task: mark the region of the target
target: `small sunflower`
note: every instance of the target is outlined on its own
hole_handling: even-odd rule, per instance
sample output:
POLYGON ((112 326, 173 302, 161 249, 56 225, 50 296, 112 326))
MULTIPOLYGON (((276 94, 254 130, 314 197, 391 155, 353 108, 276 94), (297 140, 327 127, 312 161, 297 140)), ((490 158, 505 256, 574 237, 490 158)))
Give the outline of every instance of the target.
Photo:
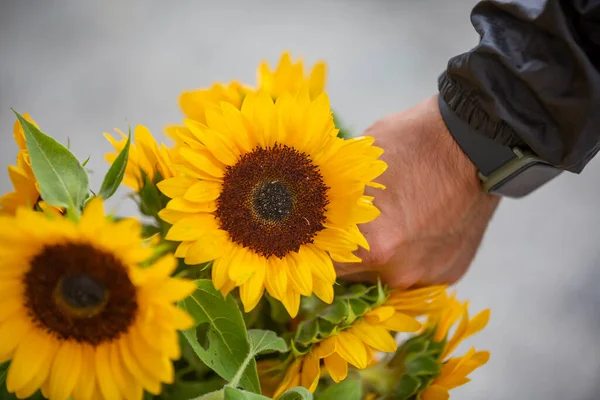
MULTIPOLYGON (((140 191, 144 184, 144 174, 152 182, 172 177, 174 174, 173 169, 173 150, 169 149, 165 144, 158 144, 148 129, 145 126, 137 125, 134 131, 133 140, 130 145, 128 162, 124 178, 123 183, 138 192, 140 191)), ((114 129, 120 137, 119 141, 107 133, 104 133, 105 138, 113 145, 115 152, 106 154, 105 158, 109 163, 113 163, 126 144, 127 140, 127 136, 120 129, 114 129)))
POLYGON ((261 62, 257 72, 258 91, 263 91, 269 94, 272 98, 277 98, 286 92, 296 92, 303 87, 307 86, 309 89, 309 94, 313 99, 324 92, 326 76, 326 64, 323 62, 319 62, 314 65, 309 75, 305 76, 303 61, 292 62, 289 52, 284 52, 281 56, 278 65, 273 72, 266 61, 261 62))
MULTIPOLYGON (((275 398, 294 386, 302 385, 313 393, 316 388, 321 375, 322 377, 321 361, 332 380, 336 383, 346 379, 350 365, 358 369, 365 369, 375 363, 374 355, 378 351, 388 353, 394 353, 398 347, 393 332, 418 332, 421 328, 421 324, 415 317, 427 314, 437 309, 439 299, 444 293, 444 286, 434 286, 426 288, 404 291, 394 291, 390 297, 381 305, 368 312, 349 327, 313 345, 309 352, 293 361, 281 379, 279 386, 275 392, 275 398)), ((271 388, 277 369, 274 365, 270 375, 263 373, 262 377, 269 382, 271 388)), ((267 367, 263 371, 270 371, 267 367)))
POLYGON ((212 276, 215 287, 225 294, 239 285, 241 298, 246 312, 254 309, 265 289, 283 303, 290 315, 296 316, 301 295, 309 296, 313 293, 329 304, 333 298, 333 284, 336 278, 332 260, 343 262, 361 261, 352 252, 360 246, 369 247, 356 225, 371 221, 380 215, 371 198, 364 195, 364 188, 388 166, 377 158, 384 152, 373 145, 374 138, 364 137, 347 140, 337 138, 327 96, 323 94, 312 102, 305 89, 294 96, 287 92, 275 102, 265 93, 247 95, 240 110, 223 101, 218 109, 208 109, 206 125, 193 120, 185 120, 186 125, 198 140, 197 146, 180 147, 178 169, 181 174, 158 184, 159 189, 172 200, 158 215, 173 226, 166 236, 167 240, 181 242, 175 254, 191 266, 213 260, 212 276))
POLYGON ((433 340, 437 342, 447 341, 441 359, 443 363, 440 374, 420 396, 420 400, 447 400, 450 396, 448 391, 471 381, 467 376, 477 368, 487 363, 490 356, 489 351, 477 351, 472 347, 464 356, 448 358, 463 340, 481 331, 487 325, 490 315, 490 310, 486 309, 470 319, 468 311, 468 302, 462 303, 452 296, 447 299, 445 307, 438 313, 431 316, 428 321, 427 325, 435 329, 433 340), (448 338, 449 330, 461 319, 452 336, 448 338))
MULTIPOLYGON (((27 148, 23 129, 18 119, 14 124, 14 139, 20 149, 17 155, 16 165, 12 165, 8 167, 8 173, 15 190, 0 197, 0 215, 14 215, 19 207, 34 208, 37 204, 44 209, 49 208, 40 201, 40 193, 38 184, 32 169, 27 148)), ((37 125, 26 112, 23 117, 33 124, 37 125)))
POLYGON ((105 217, 102 201, 96 198, 89 202, 78 223, 25 209, 18 210, 16 216, 0 218, 0 362, 11 361, 6 380, 7 389, 21 398, 28 398, 40 388, 44 396, 52 400, 123 399, 142 399, 144 390, 157 395, 161 389, 161 382, 173 382, 173 367, 171 360, 181 357, 177 329, 186 329, 193 325, 193 319, 173 303, 186 297, 196 288, 193 282, 168 277, 177 265, 175 257, 167 256, 144 268, 139 266, 153 254, 153 249, 143 244, 140 224, 132 219, 113 223, 105 217))

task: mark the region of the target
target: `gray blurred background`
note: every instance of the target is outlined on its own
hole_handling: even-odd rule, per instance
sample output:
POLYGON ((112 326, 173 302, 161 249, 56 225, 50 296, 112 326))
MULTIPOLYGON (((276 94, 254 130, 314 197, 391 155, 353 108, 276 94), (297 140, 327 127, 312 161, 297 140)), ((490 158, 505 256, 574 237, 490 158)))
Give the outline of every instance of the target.
MULTIPOLYGON (((31 113, 43 130, 65 143, 69 136, 73 150, 82 160, 91 154, 92 187, 98 189, 106 167, 102 154, 111 149, 101 134, 116 127, 126 129, 126 123, 147 125, 158 138, 164 126, 180 120, 177 98, 181 90, 209 85, 212 81, 238 79, 253 85, 256 65, 264 58, 274 64, 284 49, 311 63, 321 58, 329 63, 328 89, 333 106, 350 128, 359 133, 380 117, 405 108, 436 92, 436 80, 449 58, 474 46, 478 38, 468 19, 475 0, 317 1, 288 2, 278 1, 115 1, 93 2, 69 1, 0 1, 0 172, 14 162, 16 147, 12 139, 13 115, 9 108, 31 113)), ((566 174, 520 202, 504 199, 491 224, 476 261, 458 287, 460 298, 470 298, 473 312, 491 306, 493 319, 487 329, 467 343, 492 352, 490 363, 472 375, 473 382, 452 392, 452 399, 597 399, 600 395, 600 311, 600 259, 599 234, 600 156, 579 175, 566 174)), ((122 201, 125 192, 111 204, 123 214, 135 214, 134 204, 122 201)), ((0 173, 0 194, 12 189, 6 173, 0 173)))

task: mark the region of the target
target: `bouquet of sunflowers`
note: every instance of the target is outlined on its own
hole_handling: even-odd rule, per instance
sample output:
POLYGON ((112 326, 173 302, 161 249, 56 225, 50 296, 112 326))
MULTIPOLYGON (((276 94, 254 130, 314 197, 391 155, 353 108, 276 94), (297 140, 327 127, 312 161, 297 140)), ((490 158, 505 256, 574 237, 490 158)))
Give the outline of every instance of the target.
POLYGON ((143 125, 115 137, 105 134, 116 152, 107 154, 110 165, 100 188, 90 188, 86 166, 69 149, 41 131, 34 119, 16 112, 14 135, 20 150, 9 174, 15 189, 0 199, 0 399, 105 400, 177 399, 278 400, 448 399, 450 390, 469 381, 467 375, 487 361, 490 353, 473 349, 458 357, 451 355, 462 340, 483 329, 489 318, 489 309, 470 318, 467 305, 441 286, 392 291, 381 283, 354 283, 337 280, 333 262, 360 262, 354 251, 370 247, 358 227, 379 217, 372 193, 386 189, 374 180, 387 168, 372 137, 352 137, 338 127, 325 92, 325 63, 317 63, 306 76, 301 62, 293 62, 286 52, 273 72, 265 62, 259 68, 256 88, 234 82, 182 93, 180 101, 184 122, 165 129, 173 145, 159 144, 143 125), (128 186, 143 218, 124 218, 106 211, 104 201, 114 195, 121 183, 128 186))

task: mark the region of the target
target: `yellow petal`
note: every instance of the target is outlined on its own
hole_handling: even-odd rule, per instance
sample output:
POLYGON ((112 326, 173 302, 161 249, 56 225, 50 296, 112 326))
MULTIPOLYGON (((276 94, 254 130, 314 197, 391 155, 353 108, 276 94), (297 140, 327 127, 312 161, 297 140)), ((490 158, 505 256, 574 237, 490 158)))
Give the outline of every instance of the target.
POLYGON ((331 259, 326 252, 311 244, 299 247, 298 258, 311 267, 313 275, 326 282, 332 283, 335 282, 336 277, 336 273, 331 259))
POLYGON ((447 390, 443 387, 439 385, 433 384, 423 392, 420 396, 421 400, 449 400, 450 396, 447 390))
POLYGON ((296 254, 287 258, 288 264, 287 270, 289 279, 299 293, 305 296, 311 296, 313 289, 313 283, 312 270, 308 262, 306 262, 300 258, 298 254, 296 254))
POLYGON ((193 149, 184 147, 180 149, 180 156, 197 170, 216 178, 222 178, 224 175, 225 169, 224 165, 217 160, 207 149, 193 149))
POLYGON ((131 270, 133 278, 134 276, 136 286, 149 281, 162 281, 170 277, 170 276, 175 270, 177 266, 177 260, 170 254, 169 254, 162 257, 153 263, 152 266, 142 269, 140 268, 131 270))
POLYGON ((189 177, 183 176, 178 176, 170 178, 158 182, 157 186, 159 190, 169 198, 182 197, 194 184, 198 182, 197 180, 189 177))
POLYGON ((479 332, 484 329, 487 325, 489 321, 490 317, 490 311, 491 310, 487 309, 482 311, 472 318, 469 322, 468 330, 464 336, 468 337, 479 332))
POLYGON ((140 384, 135 380, 124 366, 121 360, 118 344, 112 343, 109 350, 110 366, 113 378, 116 385, 124 399, 129 400, 140 400, 143 396, 143 390, 140 384))
POLYGON ((42 369, 45 365, 44 361, 53 357, 57 350, 58 344, 56 340, 43 331, 34 328, 28 332, 28 334, 19 338, 20 343, 15 352, 9 368, 6 381, 6 385, 9 392, 15 392, 25 387, 38 374, 48 374, 49 370, 43 371, 42 369))
POLYGON ((80 229, 87 232, 92 233, 106 224, 106 219, 105 215, 103 202, 100 197, 94 197, 86 206, 83 212, 79 225, 80 229))
POLYGON ((263 265, 262 267, 256 268, 254 274, 244 284, 240 286, 240 297, 244 306, 244 311, 249 312, 255 308, 262 296, 265 288, 264 284, 266 267, 263 265))
MULTIPOLYGON (((21 298, 17 297, 12 297, 2 301, 2 307, 0 307, 0 325, 1 327, 2 322, 6 320, 16 314, 19 313, 19 314, 24 313, 23 306, 23 302, 21 298)), ((1 332, 2 328, 0 328, 1 332)))
POLYGON ((222 183, 217 181, 200 180, 196 182, 188 188, 183 195, 184 199, 194 202, 207 202, 215 200, 219 197, 222 189, 222 183))
POLYGON ((310 87, 310 97, 314 98, 324 91, 325 85, 326 68, 326 64, 322 62, 319 62, 314 65, 309 77, 310 87))
POLYGON ((122 398, 114 380, 109 358, 110 344, 103 344, 96 347, 95 352, 95 367, 97 375, 97 381, 100 390, 105 399, 113 399, 118 400, 122 398))
MULTIPOLYGON (((218 130, 205 127, 193 120, 185 119, 184 123, 202 142, 210 151, 215 158, 225 165, 234 165, 237 161, 240 155, 240 153, 234 141, 218 130)), ((215 112, 212 110, 206 110, 207 119, 215 112)))
POLYGON ((228 273, 229 279, 233 281, 238 285, 240 285, 247 281, 254 273, 257 268, 264 266, 265 260, 262 256, 259 260, 252 251, 239 245, 233 245, 229 255, 228 268, 228 273))
POLYGON ((316 347, 316 352, 318 357, 322 359, 331 355, 337 351, 337 341, 335 336, 330 336, 319 343, 316 347))
POLYGON ((13 356, 13 352, 17 347, 23 338, 27 336, 31 329, 35 329, 31 323, 28 321, 27 316, 15 315, 10 317, 2 323, 0 325, 0 362, 8 361, 13 356))
POLYGON ((324 359, 325 366, 331 377, 336 383, 343 381, 346 377, 348 372, 348 362, 342 358, 339 354, 334 353, 324 359))
POLYGON ((380 326, 375 326, 364 323, 357 323, 349 330, 366 344, 377 350, 384 352, 395 352, 397 349, 397 345, 393 337, 388 330, 380 326))
POLYGON ((341 331, 337 337, 337 353, 344 359, 357 368, 362 369, 366 368, 368 364, 367 353, 364 343, 356 336, 350 332, 346 331, 341 331))
POLYGON ((213 284, 218 291, 225 285, 229 282, 228 273, 228 255, 226 252, 225 255, 215 259, 211 268, 211 275, 213 284))
POLYGON ((310 352, 304 356, 302 362, 302 369, 301 373, 300 384, 311 392, 314 392, 317 386, 320 375, 320 363, 319 358, 315 355, 310 352))
POLYGON ((159 300, 170 303, 181 300, 187 297, 197 289, 196 283, 190 280, 175 278, 168 278, 158 286, 152 288, 152 292, 153 300, 159 300))
POLYGON ((397 312, 391 317, 387 319, 381 323, 383 327, 389 330, 397 332, 417 332, 421 327, 421 323, 411 316, 401 313, 397 312))
POLYGON ((314 244, 321 249, 336 253, 342 253, 357 250, 358 246, 351 238, 351 235, 344 230, 337 228, 326 228, 317 234, 314 239, 314 244))
POLYGON ((330 255, 333 260, 337 262, 350 263, 357 263, 362 261, 363 260, 349 251, 343 252, 338 252, 329 252, 330 255))
POLYGON ((168 359, 162 354, 147 346, 144 346, 143 336, 139 333, 138 328, 134 326, 131 328, 127 338, 133 355, 137 360, 141 368, 154 379, 167 383, 171 383, 174 377, 173 372, 172 365, 168 359))
POLYGON ((286 290, 288 289, 288 281, 286 269, 287 267, 285 258, 282 260, 276 257, 272 257, 267 260, 266 279, 265 281, 267 290, 272 296, 281 301, 283 301, 286 294, 286 290))
POLYGON ((364 319, 369 323, 374 325, 386 320, 394 316, 396 312, 394 308, 390 306, 380 306, 370 311, 364 315, 364 319))
POLYGON ((215 201, 198 203, 189 201, 182 198, 175 198, 167 203, 167 209, 183 212, 192 213, 210 213, 216 211, 216 205, 215 201))
POLYGON ((226 232, 218 230, 211 236, 204 237, 194 242, 189 249, 185 258, 185 263, 188 265, 198 265, 218 258, 223 254, 226 244, 229 240, 228 235, 226 232))
POLYGON ((80 376, 82 357, 82 345, 73 341, 63 341, 55 357, 49 379, 50 381, 49 388, 52 399, 65 400, 70 397, 80 376))
POLYGON ((17 397, 22 398, 28 398, 33 395, 36 391, 42 387, 47 386, 48 380, 48 376, 50 373, 52 367, 54 354, 52 354, 46 357, 42 358, 41 362, 41 366, 39 371, 29 383, 16 392, 17 397))
POLYGON ((313 290, 314 294, 318 297, 324 302, 328 304, 332 304, 334 297, 334 293, 333 284, 329 283, 317 278, 313 279, 313 290))
POLYGON ((137 381, 141 383, 145 390, 152 394, 157 395, 160 393, 161 389, 160 381, 154 378, 143 369, 141 368, 140 364, 132 352, 128 340, 120 340, 118 341, 121 358, 126 368, 137 381))
POLYGON ((280 300, 283 304, 290 316, 294 319, 297 315, 299 310, 300 300, 300 295, 298 292, 288 285, 288 287, 284 294, 284 297, 280 300))
POLYGON ((95 356, 93 348, 88 345, 81 345, 82 349, 81 368, 79 377, 73 391, 73 398, 76 400, 93 400, 93 395, 96 388, 96 377, 94 365, 95 365, 95 356))
POLYGON ((290 388, 297 386, 299 382, 299 376, 301 365, 301 359, 296 359, 288 368, 285 375, 277 389, 273 397, 275 400, 279 397, 286 391, 290 388))

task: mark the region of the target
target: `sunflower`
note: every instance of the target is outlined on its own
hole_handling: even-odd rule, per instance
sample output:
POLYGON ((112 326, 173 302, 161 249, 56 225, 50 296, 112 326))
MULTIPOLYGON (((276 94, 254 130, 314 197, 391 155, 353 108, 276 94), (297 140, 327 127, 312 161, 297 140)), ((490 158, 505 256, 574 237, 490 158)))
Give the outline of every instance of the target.
MULTIPOLYGON (((309 352, 293 361, 284 374, 275 393, 275 399, 290 388, 300 385, 312 392, 316 389, 320 376, 322 376, 321 361, 332 380, 337 383, 346 379, 350 365, 358 369, 364 369, 376 363, 374 356, 376 352, 392 353, 396 351, 398 347, 393 332, 418 332, 421 328, 421 323, 415 318, 437 310, 439 299, 444 293, 444 286, 434 286, 414 290, 396 291, 381 305, 376 307, 362 316, 349 327, 338 332, 313 345, 309 352)), ((273 365, 271 369, 263 368, 261 377, 272 387, 274 378, 280 367, 273 365), (270 375, 266 372, 272 371, 270 375)))
MULTIPOLYGON (((19 148, 19 152, 17 155, 16 165, 12 165, 8 167, 8 171, 9 177, 15 190, 0 197, 0 215, 14 215, 19 207, 27 207, 32 209, 37 205, 47 208, 45 204, 40 204, 40 192, 39 187, 31 166, 24 133, 21 123, 17 120, 14 124, 14 138, 19 148)), ((23 117, 33 124, 37 125, 26 112, 23 117)))
POLYGON ((443 363, 440 374, 420 396, 421 400, 447 400, 450 396, 448 391, 471 381, 467 377, 470 373, 487 362, 490 356, 489 351, 477 351, 472 347, 464 356, 448 358, 462 341, 484 329, 489 320, 491 310, 487 309, 469 319, 468 302, 461 303, 453 296, 446 299, 445 307, 438 313, 431 316, 427 324, 430 327, 434 327, 435 331, 433 338, 435 342, 447 341, 440 359, 443 363), (452 336, 448 338, 450 329, 461 319, 452 336))
MULTIPOLYGON (((152 182, 172 177, 174 175, 173 170, 173 160, 174 152, 164 144, 158 144, 146 126, 139 125, 135 127, 133 141, 130 145, 128 162, 124 178, 123 183, 138 192, 141 190, 144 184, 144 175, 152 182)), ((127 140, 127 136, 120 129, 114 129, 120 137, 118 141, 108 133, 104 133, 105 138, 113 145, 115 152, 106 154, 105 158, 109 163, 113 163, 126 144, 127 140)))
POLYGON ((376 308, 366 314, 350 327, 335 334, 312 346, 309 352, 295 360, 287 370, 274 396, 275 399, 290 388, 300 385, 312 392, 316 389, 321 373, 321 361, 334 382, 340 382, 346 378, 350 364, 357 369, 365 369, 374 363, 374 356, 377 351, 392 353, 397 350, 397 344, 391 332, 416 332, 421 328, 421 324, 413 317, 395 311, 393 307, 384 305, 376 308))
POLYGON ((168 277, 177 265, 175 257, 167 256, 144 268, 139 265, 153 255, 153 249, 145 245, 140 237, 141 225, 130 219, 114 222, 105 218, 102 200, 95 198, 89 202, 78 224, 62 217, 52 217, 22 208, 13 216, 0 218, 0 362, 11 361, 6 379, 7 390, 25 399, 40 389, 48 399, 142 399, 144 390, 158 395, 162 382, 173 382, 173 366, 171 361, 180 357, 178 330, 193 326, 193 319, 173 303, 186 297, 196 288, 193 282, 168 277))
POLYGON ((326 76, 326 64, 323 62, 319 62, 314 65, 309 75, 305 77, 303 61, 301 60, 295 63, 292 62, 289 52, 284 52, 281 56, 279 63, 274 71, 272 71, 265 60, 259 66, 257 72, 258 90, 268 93, 271 97, 276 98, 287 92, 296 92, 301 88, 307 86, 309 89, 309 94, 313 99, 324 92, 326 76))
POLYGON ((180 163, 176 167, 181 174, 158 184, 159 189, 171 200, 158 216, 173 225, 165 239, 180 243, 175 254, 191 266, 213 260, 212 276, 215 287, 224 294, 238 286, 246 313, 253 309, 266 289, 275 298, 281 301, 291 316, 297 316, 300 295, 308 296, 313 293, 329 304, 333 298, 333 284, 336 278, 332 260, 343 262, 361 261, 352 252, 360 246, 369 247, 356 225, 370 221, 380 215, 371 198, 363 195, 365 186, 388 167, 378 158, 383 150, 372 146, 374 139, 367 137, 345 140, 337 138, 327 97, 324 93, 312 102, 306 89, 296 95, 284 94, 275 102, 265 93, 247 95, 240 110, 225 102, 207 112, 207 125, 189 119, 184 122, 202 145, 179 148, 180 163))

